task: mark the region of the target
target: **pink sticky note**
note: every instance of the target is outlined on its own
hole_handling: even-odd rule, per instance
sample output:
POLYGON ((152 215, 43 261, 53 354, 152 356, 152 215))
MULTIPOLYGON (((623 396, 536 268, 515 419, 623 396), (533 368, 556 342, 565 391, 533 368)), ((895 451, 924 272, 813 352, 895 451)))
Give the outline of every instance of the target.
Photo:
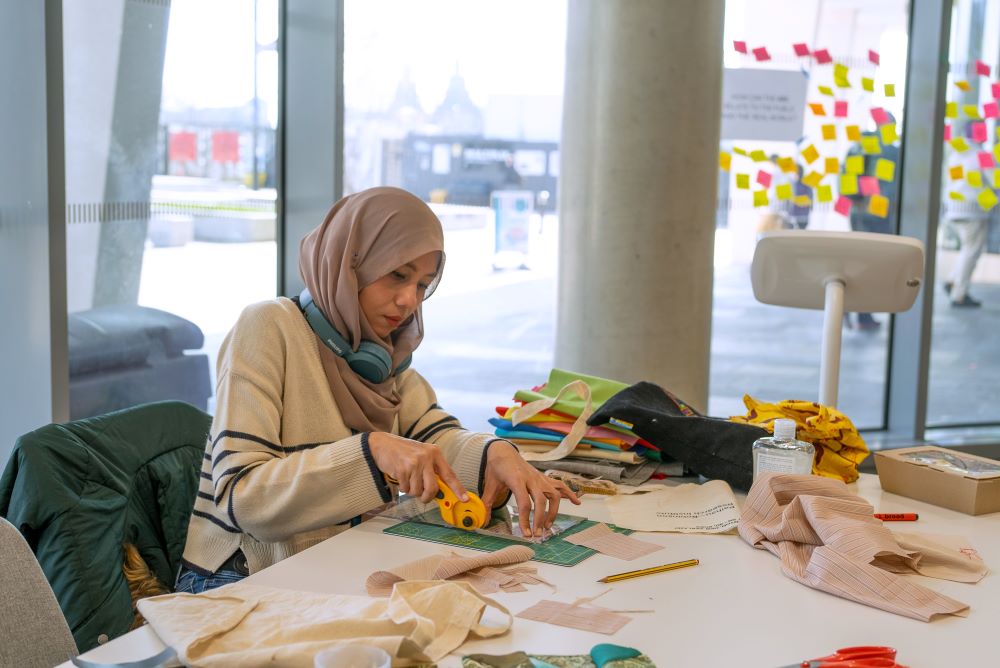
POLYGON ((844 216, 849 216, 852 205, 851 200, 845 196, 840 196, 834 206, 834 210, 838 213, 844 216))
POLYGON ((981 60, 976 60, 975 65, 977 75, 990 76, 990 67, 981 60))
POLYGON ((985 151, 980 151, 977 155, 978 161, 980 168, 985 169, 989 169, 994 167, 994 161, 992 153, 985 151))
POLYGON ((976 122, 971 125, 971 139, 978 143, 986 142, 988 139, 988 133, 986 123, 979 121, 981 122, 976 122))
POLYGON ((887 112, 883 108, 879 107, 875 107, 870 110, 871 115, 873 119, 877 125, 881 125, 889 122, 889 118, 887 112))
POLYGON ((880 186, 877 177, 871 176, 860 176, 858 180, 860 188, 862 194, 868 196, 880 194, 880 186))
POLYGON ((765 188, 770 187, 772 179, 772 175, 765 171, 759 170, 756 178, 756 182, 765 188))
POLYGON ((744 54, 748 54, 747 46, 745 41, 734 40, 734 49, 738 52, 744 54))
POLYGON ((821 49, 813 51, 813 56, 818 64, 826 64, 832 62, 832 58, 829 53, 827 49, 821 49))
POLYGON ((808 56, 810 53, 808 46, 804 43, 796 43, 792 45, 794 51, 797 56, 808 56))
POLYGON ((1000 83, 993 83, 991 86, 991 94, 994 99, 1000 99, 1000 83))
POLYGON ((990 102, 983 105, 983 114, 984 118, 997 118, 1000 114, 1000 105, 996 102, 990 102))
POLYGON ((944 141, 949 141, 952 137, 951 125, 947 124, 944 127, 944 141))
POLYGON ((835 101, 834 106, 834 117, 847 117, 848 113, 848 101, 835 101))
POLYGON ((868 57, 871 62, 876 65, 880 65, 880 57, 879 53, 873 50, 868 50, 868 57))
POLYGON ((757 61, 766 61, 771 59, 770 55, 765 47, 760 47, 753 49, 753 54, 757 61))

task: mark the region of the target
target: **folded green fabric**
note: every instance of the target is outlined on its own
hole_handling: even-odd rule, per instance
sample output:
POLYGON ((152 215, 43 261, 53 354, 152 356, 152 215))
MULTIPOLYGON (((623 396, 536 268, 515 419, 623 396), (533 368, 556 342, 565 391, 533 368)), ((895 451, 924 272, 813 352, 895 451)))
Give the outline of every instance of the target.
MULTIPOLYGON (((627 384, 616 381, 555 368, 551 370, 547 383, 540 391, 526 390, 518 390, 515 394, 515 399, 528 403, 537 400, 555 397, 564 386, 575 380, 581 380, 590 388, 592 397, 592 405, 595 411, 599 407, 612 396, 627 388, 627 384)), ((574 394, 561 399, 550 408, 555 411, 576 417, 580 415, 586 402, 574 394)))

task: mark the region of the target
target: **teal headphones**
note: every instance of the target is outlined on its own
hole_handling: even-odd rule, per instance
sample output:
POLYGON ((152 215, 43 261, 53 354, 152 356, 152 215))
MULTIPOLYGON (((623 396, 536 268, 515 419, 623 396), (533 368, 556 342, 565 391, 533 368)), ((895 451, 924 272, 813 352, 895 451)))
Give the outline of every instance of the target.
POLYGON ((392 370, 390 356, 384 348, 374 342, 362 340, 357 351, 353 351, 346 341, 330 323, 313 300, 308 290, 304 289, 299 296, 299 305, 311 329, 334 353, 346 360, 353 371, 366 380, 373 383, 382 383, 392 375, 397 375, 410 366, 412 356, 408 356, 396 369, 392 370))

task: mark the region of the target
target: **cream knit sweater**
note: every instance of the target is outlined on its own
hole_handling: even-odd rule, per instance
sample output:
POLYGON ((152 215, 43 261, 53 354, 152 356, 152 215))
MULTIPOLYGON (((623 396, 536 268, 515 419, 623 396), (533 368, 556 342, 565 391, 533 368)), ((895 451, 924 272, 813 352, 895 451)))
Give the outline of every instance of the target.
MULTIPOLYGON (((329 388, 319 356, 319 342, 293 300, 281 298, 247 307, 221 346, 218 359, 217 401, 183 556, 184 565, 202 574, 216 571, 238 548, 245 552, 251 574, 348 528, 350 520, 389 501, 391 495, 366 446, 368 433, 353 434, 343 421, 329 388)), ((409 368, 397 377, 400 404, 393 433, 438 446, 468 490, 480 492, 487 448, 494 436, 469 432, 438 406, 431 386, 415 371, 409 368)))

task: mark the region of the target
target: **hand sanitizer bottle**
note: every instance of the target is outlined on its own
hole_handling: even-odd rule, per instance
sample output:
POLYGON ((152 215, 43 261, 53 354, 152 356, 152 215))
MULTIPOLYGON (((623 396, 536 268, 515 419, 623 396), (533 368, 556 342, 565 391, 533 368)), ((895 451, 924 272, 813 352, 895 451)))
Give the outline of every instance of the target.
POLYGON ((795 439, 796 423, 790 419, 775 419, 773 437, 763 437, 755 441, 752 447, 753 459, 753 475, 755 482, 761 472, 769 472, 800 474, 811 474, 815 451, 813 444, 795 439))

